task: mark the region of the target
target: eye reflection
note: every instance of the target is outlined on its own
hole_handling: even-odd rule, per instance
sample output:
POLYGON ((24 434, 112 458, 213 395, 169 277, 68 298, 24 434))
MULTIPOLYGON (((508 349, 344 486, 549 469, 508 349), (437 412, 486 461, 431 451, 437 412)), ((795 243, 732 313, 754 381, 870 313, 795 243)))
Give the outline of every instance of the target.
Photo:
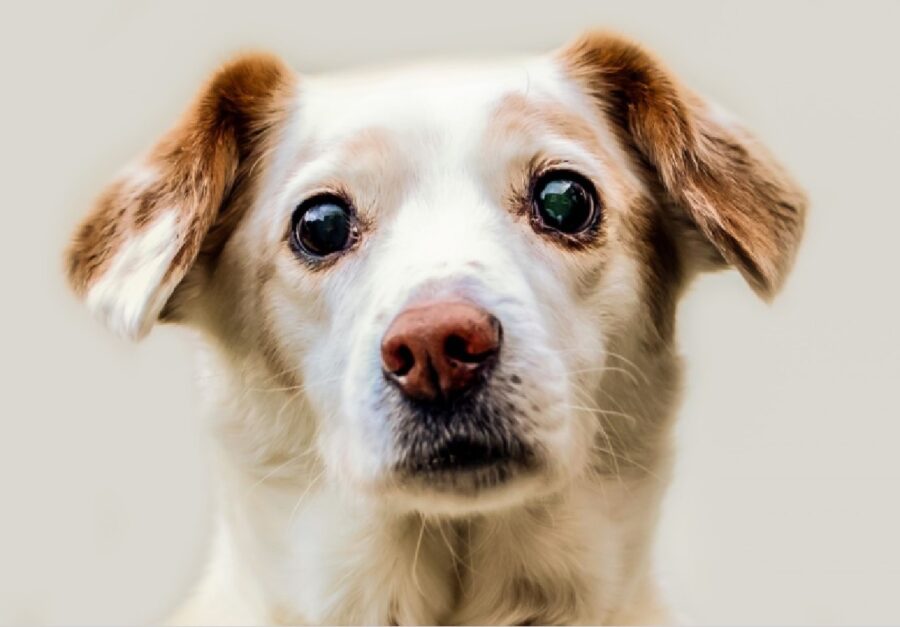
POLYGON ((292 239, 294 244, 308 254, 319 257, 324 257, 347 249, 352 243, 354 235, 354 224, 350 209, 342 199, 332 196, 320 196, 306 201, 296 208, 292 217, 292 239))
POLYGON ((563 171, 553 171, 541 177, 534 189, 533 203, 537 216, 546 227, 568 234, 578 233, 592 226, 599 214, 593 189, 577 175, 563 171))

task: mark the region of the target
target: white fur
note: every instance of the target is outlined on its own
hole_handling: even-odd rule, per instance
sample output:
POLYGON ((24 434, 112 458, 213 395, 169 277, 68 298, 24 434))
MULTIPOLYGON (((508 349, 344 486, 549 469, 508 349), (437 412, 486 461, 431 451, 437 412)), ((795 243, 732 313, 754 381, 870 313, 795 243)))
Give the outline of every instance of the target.
POLYGON ((147 334, 177 284, 178 276, 169 281, 163 279, 178 249, 177 211, 173 209, 161 210, 159 215, 147 228, 131 237, 123 244, 101 277, 92 284, 86 296, 86 302, 91 312, 117 334, 134 339, 139 339, 147 334))
MULTIPOLYGON (((604 125, 591 115, 595 132, 610 148, 610 162, 601 161, 576 142, 546 132, 506 139, 499 154, 481 154, 494 108, 507 93, 565 103, 575 111, 586 112, 585 102, 552 62, 542 58, 485 66, 444 67, 306 79, 298 95, 299 105, 259 201, 229 242, 208 299, 212 311, 247 288, 253 280, 255 250, 277 247, 293 207, 327 181, 340 178, 353 192, 360 212, 379 224, 362 247, 322 277, 307 275, 292 257, 277 257, 275 275, 248 314, 251 320, 262 312, 303 387, 279 392, 270 372, 242 345, 217 342, 207 357, 214 429, 219 433, 220 520, 209 574, 177 618, 177 622, 440 623, 506 623, 529 620, 573 622, 657 622, 664 619, 648 572, 650 536, 668 464, 662 454, 648 476, 596 476, 587 469, 599 428, 592 404, 624 417, 647 409, 643 401, 628 396, 628 378, 615 373, 632 367, 618 363, 607 372, 609 332, 630 328, 640 318, 636 261, 612 243, 608 270, 589 299, 574 297, 582 271, 486 195, 484 185, 502 174, 504 159, 543 150, 575 164, 602 185, 612 235, 638 181, 604 125), (442 297, 466 297, 489 310, 504 322, 506 362, 525 379, 523 409, 548 457, 548 471, 472 497, 406 491, 393 485, 389 468, 393 445, 385 418, 374 409, 382 384, 377 348, 388 323, 412 300, 442 297), (344 145, 372 129, 389 137, 394 150, 388 155, 345 154, 344 145), (312 156, 291 172, 291 155, 304 146, 315 146, 312 156), (277 464, 265 461, 275 443, 284 449, 277 464), (580 390, 604 387, 587 401, 580 390), (515 586, 535 586, 534 594, 516 592, 515 586), (610 407, 603 394, 619 399, 610 407)), ((215 337, 234 337, 219 321, 201 325, 215 337)))
MULTIPOLYGON (((215 272, 191 282, 197 298, 183 300, 180 315, 209 339, 203 355, 211 431, 215 434, 218 503, 215 538, 206 576, 173 621, 180 623, 380 623, 659 622, 666 619, 653 585, 649 556, 654 523, 668 472, 668 430, 678 385, 675 353, 648 355, 642 347, 648 316, 641 294, 641 258, 625 243, 632 197, 647 192, 615 135, 553 59, 542 57, 487 65, 433 66, 361 74, 304 78, 255 200, 218 257, 215 272), (544 462, 540 470, 470 494, 402 483, 393 468, 398 452, 385 396, 378 348, 389 324, 409 303, 439 298, 464 298, 493 313, 504 325, 501 371, 522 381, 507 397, 521 428, 544 462), (602 255, 565 252, 504 204, 508 165, 546 154, 591 179, 602 196, 606 238, 602 255), (339 180, 366 224, 359 246, 322 271, 312 271, 285 246, 284 235, 295 206, 339 180), (603 153, 548 127, 529 127, 518 133, 492 133, 497 106, 512 93, 535 103, 552 103, 582 117, 603 153), (642 462, 615 452, 615 441, 652 423, 642 462)), ((127 240, 86 296, 92 310, 123 336, 143 337, 176 287, 177 275, 164 280, 182 237, 175 210, 162 208, 154 222, 127 240)))

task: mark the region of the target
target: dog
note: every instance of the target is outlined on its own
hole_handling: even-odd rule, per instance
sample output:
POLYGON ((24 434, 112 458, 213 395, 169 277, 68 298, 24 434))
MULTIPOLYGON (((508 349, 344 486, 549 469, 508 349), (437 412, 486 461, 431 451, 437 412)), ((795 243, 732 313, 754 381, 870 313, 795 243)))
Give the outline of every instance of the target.
POLYGON ((763 299, 772 299, 787 278, 803 231, 806 196, 767 151, 730 115, 688 89, 645 48, 613 33, 591 32, 547 55, 486 63, 430 64, 313 76, 298 75, 275 56, 255 52, 238 57, 213 74, 178 123, 103 192, 66 250, 67 278, 95 315, 122 337, 143 338, 157 321, 183 324, 201 335, 210 428, 214 436, 218 510, 208 570, 173 620, 184 623, 476 624, 661 623, 671 618, 653 579, 651 553, 654 530, 672 459, 670 439, 681 386, 681 363, 675 344, 676 305, 695 275, 732 266, 763 299))

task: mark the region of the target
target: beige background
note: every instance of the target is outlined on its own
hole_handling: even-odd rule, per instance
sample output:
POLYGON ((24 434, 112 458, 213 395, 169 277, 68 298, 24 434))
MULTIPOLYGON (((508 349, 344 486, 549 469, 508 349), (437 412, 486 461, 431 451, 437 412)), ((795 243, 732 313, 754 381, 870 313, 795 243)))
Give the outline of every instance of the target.
POLYGON ((435 54, 550 49, 592 24, 619 28, 655 47, 688 82, 739 114, 767 141, 811 191, 814 209, 796 271, 783 296, 770 308, 757 301, 733 273, 707 278, 698 283, 681 310, 681 339, 690 368, 679 433, 680 456, 661 531, 659 567, 672 598, 693 620, 706 623, 900 623, 900 410, 900 350, 898 281, 900 94, 898 78, 900 3, 830 2, 659 3, 541 2, 246 2, 238 4, 83 0, 52 5, 4 3, 0 17, 2 205, 0 369, 0 622, 135 623, 158 619, 198 574, 208 530, 209 487, 192 378, 190 337, 176 328, 159 328, 140 346, 110 338, 69 295, 61 279, 60 252, 70 229, 104 182, 173 120, 203 76, 227 54, 246 46, 273 48, 301 70, 435 54))

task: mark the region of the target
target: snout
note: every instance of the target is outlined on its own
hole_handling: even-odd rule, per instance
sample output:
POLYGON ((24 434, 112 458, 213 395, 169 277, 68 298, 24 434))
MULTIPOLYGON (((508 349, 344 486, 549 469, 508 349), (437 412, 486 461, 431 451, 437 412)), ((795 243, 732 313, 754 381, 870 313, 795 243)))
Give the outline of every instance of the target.
POLYGON ((507 390, 500 379, 503 328, 497 317, 475 303, 459 300, 440 300, 412 305, 401 311, 389 326, 381 343, 382 367, 389 386, 397 389, 398 403, 391 420, 401 454, 397 469, 405 474, 427 479, 433 488, 449 479, 455 485, 463 475, 478 474, 482 484, 487 473, 498 478, 509 475, 512 468, 525 466, 532 455, 520 437, 519 419, 507 390))
POLYGON ((446 401, 469 390, 487 376, 497 360, 502 345, 502 327, 498 319, 483 309, 473 304, 460 301, 437 301, 408 308, 397 316, 384 335, 381 347, 382 366, 387 378, 395 384, 407 398, 417 401, 446 401))

